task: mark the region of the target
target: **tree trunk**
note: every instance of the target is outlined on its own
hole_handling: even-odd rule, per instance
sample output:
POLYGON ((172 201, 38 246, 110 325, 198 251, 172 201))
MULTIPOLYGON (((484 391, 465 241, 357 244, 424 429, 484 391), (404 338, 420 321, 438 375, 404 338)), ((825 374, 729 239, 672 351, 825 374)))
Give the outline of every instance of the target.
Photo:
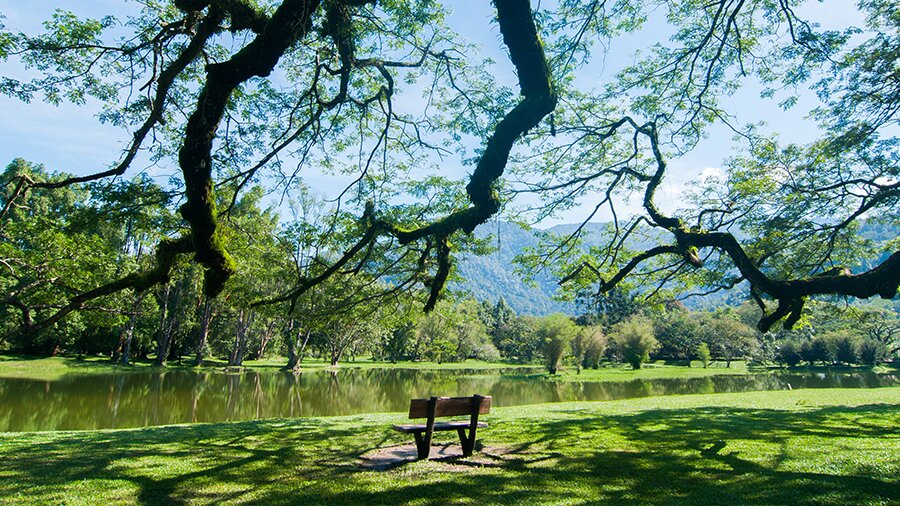
POLYGON ((61 345, 62 333, 58 333, 58 336, 50 349, 49 356, 53 357, 58 355, 61 350, 61 345))
POLYGON ((298 363, 297 345, 298 345, 297 339, 294 338, 293 330, 295 325, 295 320, 290 318, 287 322, 284 337, 288 353, 288 363, 281 369, 286 370, 291 370, 295 369, 298 363))
POLYGON ((289 321, 287 332, 288 362, 283 369, 293 371, 297 371, 304 357, 306 347, 311 334, 311 330, 305 330, 301 329, 294 335, 294 326, 295 322, 293 319, 289 321))
POLYGON ((342 353, 343 350, 337 348, 333 348, 331 351, 330 358, 330 364, 331 366, 335 366, 338 364, 341 357, 342 353))
MULTIPOLYGON (((131 344, 133 337, 133 333, 135 325, 136 315, 132 314, 122 333, 120 340, 123 344, 123 347, 121 357, 121 364, 128 365, 130 360, 130 354, 131 344)), ((140 303, 136 300, 135 305, 140 303)))
POLYGON ((160 314, 160 323, 158 332, 157 347, 157 353, 154 365, 159 366, 165 366, 166 364, 171 337, 170 328, 167 324, 169 309, 169 298, 171 290, 171 284, 166 283, 160 314))
POLYGON ((303 336, 303 339, 300 346, 299 351, 299 361, 301 364, 305 357, 305 353, 311 334, 311 330, 308 329, 303 336))
POLYGON ((277 320, 274 320, 266 326, 261 338, 260 346, 253 359, 258 360, 263 358, 268 344, 271 339, 271 337, 277 324, 277 320))
POLYGON ((212 315, 210 298, 207 295, 204 302, 202 320, 198 340, 194 366, 201 366, 204 358, 205 348, 209 330, 209 326, 212 315))
MULTIPOLYGON (((118 363, 121 359, 125 344, 127 325, 126 325, 121 332, 117 343, 111 354, 110 359, 110 363, 118 363)), ((81 354, 79 351, 79 355, 81 354)))
POLYGON ((241 366, 243 361, 247 345, 247 336, 252 322, 253 314, 252 310, 245 316, 245 310, 241 309, 239 313, 236 329, 234 346, 229 358, 228 366, 241 366))
POLYGON ((128 365, 130 361, 130 355, 131 347, 136 320, 139 308, 147 292, 142 292, 136 296, 132 305, 130 318, 123 332, 123 336, 121 340, 124 342, 121 359, 121 363, 124 365, 128 365))

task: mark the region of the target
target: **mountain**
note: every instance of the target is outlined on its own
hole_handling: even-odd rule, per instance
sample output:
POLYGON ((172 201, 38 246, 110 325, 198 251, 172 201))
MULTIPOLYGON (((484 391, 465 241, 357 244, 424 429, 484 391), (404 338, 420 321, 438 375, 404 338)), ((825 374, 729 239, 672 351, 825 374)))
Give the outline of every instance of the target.
MULTIPOLYGON (((464 280, 450 284, 450 289, 467 293, 479 300, 497 301, 501 295, 518 314, 544 315, 556 312, 574 314, 577 308, 574 303, 553 299, 558 289, 558 280, 545 272, 535 273, 533 283, 526 283, 512 260, 528 248, 538 245, 540 231, 526 230, 515 224, 507 222, 497 222, 477 229, 475 235, 482 239, 492 234, 495 251, 484 256, 462 255, 458 265, 458 272, 464 280)), ((583 232, 583 240, 588 247, 602 244, 602 231, 607 224, 601 223, 588 223, 583 232)), ((546 230, 551 233, 561 235, 572 233, 578 224, 560 224, 546 230)))
POLYGON ((464 255, 459 260, 457 271, 463 281, 451 283, 449 289, 464 292, 479 300, 497 301, 501 295, 518 314, 544 315, 559 311, 572 315, 575 311, 575 304, 552 300, 557 288, 557 280, 552 278, 546 272, 536 274, 533 284, 525 283, 521 274, 517 273, 513 259, 527 248, 538 245, 538 238, 536 233, 507 222, 497 222, 488 226, 477 229, 475 233, 480 239, 493 234, 495 251, 484 256, 464 255))

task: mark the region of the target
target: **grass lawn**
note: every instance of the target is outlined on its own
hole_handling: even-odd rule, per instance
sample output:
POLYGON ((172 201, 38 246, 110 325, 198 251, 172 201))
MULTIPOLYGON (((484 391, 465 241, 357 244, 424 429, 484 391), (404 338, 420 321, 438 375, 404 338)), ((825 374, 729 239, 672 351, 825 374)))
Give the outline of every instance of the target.
POLYGON ((598 369, 583 369, 580 373, 573 367, 565 367, 560 374, 553 375, 545 374, 548 379, 556 381, 579 381, 583 382, 614 381, 627 381, 637 379, 683 378, 706 377, 717 375, 740 375, 755 372, 764 372, 765 368, 749 368, 744 361, 734 361, 729 369, 724 363, 713 364, 704 369, 699 361, 694 361, 690 367, 679 365, 667 365, 660 361, 651 363, 644 364, 641 369, 635 370, 625 364, 610 364, 606 363, 598 369))
MULTIPOLYGON (((32 357, 13 355, 0 355, 0 377, 45 380, 51 381, 70 374, 101 374, 145 372, 154 368, 152 362, 144 361, 136 361, 126 366, 110 363, 106 357, 90 357, 78 358, 69 356, 47 357, 32 357)), ((394 363, 361 359, 353 362, 342 362, 336 367, 343 369, 401 368, 408 369, 442 369, 446 370, 469 369, 485 369, 532 368, 541 366, 532 364, 528 365, 488 362, 473 360, 456 363, 412 362, 394 363)), ((245 360, 244 365, 245 369, 254 370, 277 370, 284 366, 288 359, 280 357, 273 357, 260 360, 245 360)), ((170 362, 165 370, 198 370, 221 371, 228 365, 226 360, 208 359, 200 369, 184 363, 170 362)), ((302 371, 331 369, 330 364, 321 360, 309 359, 302 363, 302 371)))
MULTIPOLYGON (((472 360, 457 363, 411 362, 393 363, 366 359, 350 362, 342 362, 337 369, 386 369, 455 370, 468 369, 485 370, 486 374, 496 374, 497 369, 506 369, 504 375, 511 378, 516 377, 527 380, 538 379, 566 382, 603 382, 626 381, 639 379, 690 378, 723 375, 738 375, 771 371, 761 367, 750 367, 744 361, 734 361, 729 368, 722 362, 713 363, 708 368, 704 368, 695 360, 690 368, 682 365, 669 365, 661 361, 644 364, 643 369, 633 370, 629 365, 604 363, 599 369, 584 369, 580 373, 573 367, 565 367, 557 375, 551 375, 539 364, 513 364, 472 360), (522 374, 515 374, 514 369, 522 369, 522 374)), ((11 355, 0 355, 0 378, 16 378, 53 381, 65 375, 145 372, 155 369, 152 362, 137 361, 127 366, 110 363, 108 359, 100 357, 75 358, 70 356, 48 357, 30 357, 11 355)), ((898 367, 880 366, 875 368, 867 367, 838 367, 796 368, 791 370, 801 372, 849 372, 870 371, 886 373, 896 371, 898 367)), ((281 357, 273 357, 260 360, 248 360, 244 362, 245 370, 271 371, 280 369, 287 361, 281 357)), ((170 362, 165 370, 175 370, 224 371, 228 362, 209 358, 201 368, 170 362)), ((320 360, 309 359, 302 363, 302 372, 332 369, 328 363, 320 360)))
POLYGON ((660 397, 611 402, 547 404, 497 409, 485 418, 492 426, 480 433, 485 448, 471 460, 408 463, 384 472, 360 468, 358 457, 369 450, 410 441, 389 427, 405 417, 395 414, 175 426, 113 431, 0 434, 0 503, 110 504, 249 503, 274 504, 623 504, 900 504, 900 387, 865 390, 833 389, 660 397))

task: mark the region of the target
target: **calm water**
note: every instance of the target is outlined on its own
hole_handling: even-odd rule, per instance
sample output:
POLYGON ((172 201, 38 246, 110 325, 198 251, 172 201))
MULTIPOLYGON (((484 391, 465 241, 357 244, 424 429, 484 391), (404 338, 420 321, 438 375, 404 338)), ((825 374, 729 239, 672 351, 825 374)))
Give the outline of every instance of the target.
POLYGON ((682 379, 635 380, 622 382, 553 382, 529 376, 522 370, 467 370, 445 371, 402 369, 353 369, 333 372, 324 371, 310 372, 298 376, 278 371, 229 374, 185 371, 174 371, 65 377, 56 381, 42 381, 0 378, 0 431, 66 430, 120 428, 194 422, 218 422, 280 417, 323 416, 378 412, 406 411, 410 398, 437 395, 453 396, 479 393, 494 396, 494 406, 585 400, 593 401, 664 395, 775 390, 806 388, 868 388, 900 385, 900 375, 865 373, 776 373, 682 379))

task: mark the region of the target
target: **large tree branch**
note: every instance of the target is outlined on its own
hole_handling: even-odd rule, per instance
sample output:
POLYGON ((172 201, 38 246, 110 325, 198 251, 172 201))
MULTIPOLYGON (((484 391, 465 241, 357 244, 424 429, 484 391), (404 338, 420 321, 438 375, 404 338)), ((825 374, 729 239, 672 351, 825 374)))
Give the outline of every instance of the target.
POLYGON ((444 286, 450 270, 449 249, 446 245, 447 237, 460 230, 470 234, 479 225, 485 222, 499 210, 501 204, 496 188, 496 182, 502 176, 515 141, 526 132, 538 125, 541 120, 555 108, 558 98, 555 92, 546 56, 535 26, 529 0, 496 0, 497 15, 503 39, 509 50, 510 57, 517 71, 521 93, 524 98, 498 123, 489 139, 466 188, 472 206, 455 212, 444 218, 414 230, 394 230, 402 245, 427 237, 435 237, 438 243, 438 271, 430 286, 430 294, 425 310, 432 310, 444 286))
POLYGON ((191 252, 193 240, 187 235, 175 240, 164 240, 157 246, 155 264, 151 269, 141 272, 135 272, 107 284, 79 294, 72 298, 52 315, 45 319, 32 324, 29 317, 23 320, 22 331, 34 333, 47 329, 61 320, 70 313, 83 308, 86 302, 127 289, 132 289, 136 292, 141 292, 159 284, 168 282, 177 259, 178 255, 191 252))
POLYGON ((196 111, 188 118, 184 142, 179 152, 179 163, 184 176, 186 201, 180 211, 191 227, 196 258, 205 268, 204 291, 210 298, 219 294, 235 269, 234 263, 218 237, 215 195, 212 179, 212 145, 218 127, 233 92, 238 86, 251 78, 268 76, 287 49, 310 30, 312 15, 319 6, 319 0, 285 0, 272 15, 262 32, 229 60, 208 66, 206 82, 198 97, 196 111))
POLYGON ((548 64, 533 19, 529 0, 498 0, 495 2, 501 32, 518 75, 521 93, 524 98, 497 124, 474 171, 466 188, 472 206, 454 213, 440 220, 414 230, 397 232, 398 239, 404 244, 429 236, 446 237, 459 230, 470 233, 499 210, 500 204, 495 185, 503 173, 514 143, 521 135, 533 128, 554 109, 558 98, 554 89, 548 64))
POLYGON ((426 258, 433 249, 437 258, 436 275, 427 282, 430 292, 425 311, 433 309, 449 276, 451 268, 449 236, 459 231, 470 233, 498 211, 501 203, 496 190, 496 182, 502 176, 514 143, 522 134, 538 125, 541 120, 554 109, 557 99, 543 46, 538 36, 529 0, 495 0, 501 33, 518 75, 522 100, 499 121, 489 139, 466 188, 471 206, 454 212, 438 220, 411 230, 402 228, 386 220, 371 218, 374 208, 372 203, 368 203, 362 221, 365 234, 321 274, 311 279, 303 279, 299 286, 282 296, 256 303, 265 304, 293 301, 312 287, 324 281, 347 264, 381 235, 393 235, 403 246, 426 238, 429 243, 421 257, 417 268, 420 272, 427 268, 426 258))
MULTIPOLYGON (((698 254, 699 248, 713 248, 724 253, 740 273, 751 285, 752 290, 767 294, 779 302, 775 312, 763 316, 758 326, 761 331, 767 331, 778 321, 785 318, 785 326, 789 328, 799 320, 805 299, 810 296, 827 294, 866 298, 877 296, 887 299, 895 297, 900 286, 900 251, 894 253, 879 265, 862 273, 852 274, 847 268, 836 268, 826 272, 810 276, 791 279, 775 279, 761 269, 759 262, 750 257, 733 234, 687 227, 680 219, 665 215, 655 205, 654 196, 665 175, 666 165, 664 156, 659 146, 658 135, 655 124, 651 122, 635 129, 649 140, 656 163, 656 170, 645 188, 643 205, 653 223, 675 235, 676 244, 670 252, 677 252, 690 264, 700 268, 703 263, 698 254)), ((601 291, 610 290, 642 260, 659 254, 661 245, 636 256, 608 282, 601 282, 601 291)))

